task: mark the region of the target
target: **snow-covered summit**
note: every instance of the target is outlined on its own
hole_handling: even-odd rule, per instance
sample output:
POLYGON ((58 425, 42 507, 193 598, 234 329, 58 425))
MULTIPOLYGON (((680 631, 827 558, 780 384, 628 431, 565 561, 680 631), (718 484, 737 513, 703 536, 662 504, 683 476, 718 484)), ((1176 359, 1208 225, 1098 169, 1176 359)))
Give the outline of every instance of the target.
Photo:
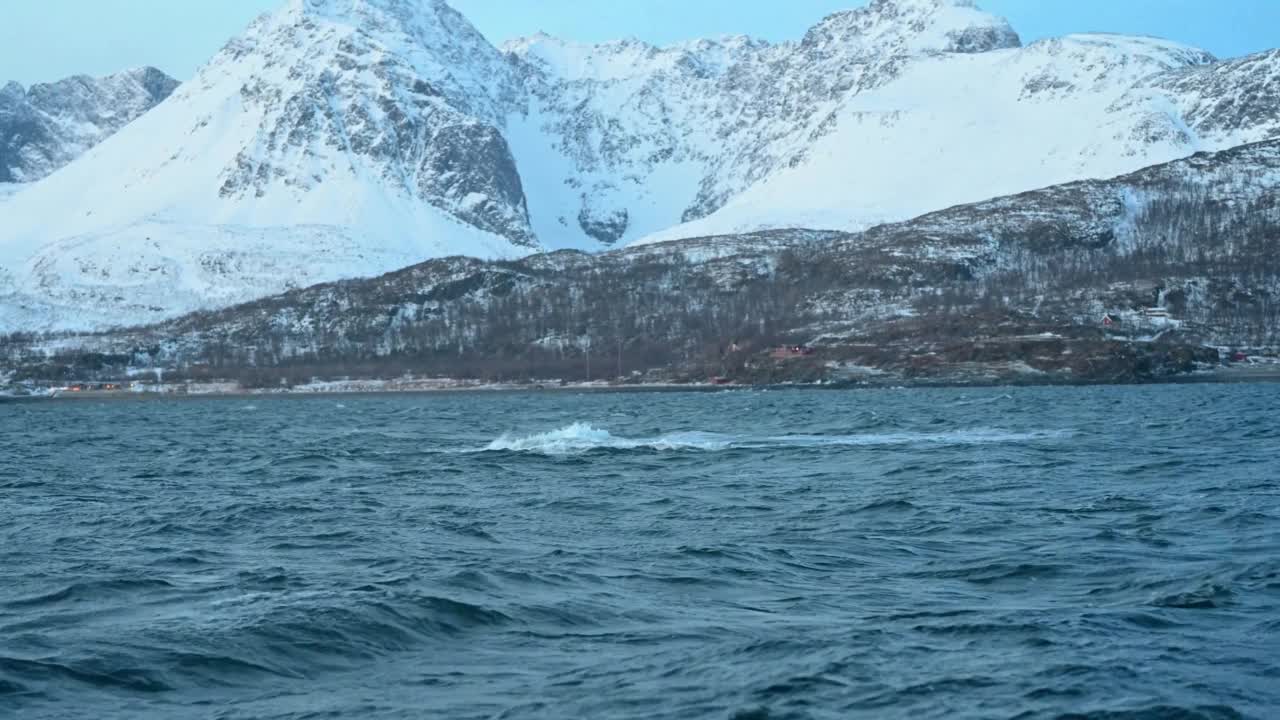
POLYGON ((327 16, 337 19, 349 21, 353 19, 362 22, 372 18, 393 18, 398 24, 409 25, 418 24, 431 15, 437 15, 442 11, 452 11, 445 0, 287 0, 285 14, 305 14, 317 16, 327 16))
MULTIPOLYGON (((454 106, 490 120, 498 120, 502 114, 499 107, 512 91, 510 74, 502 54, 488 42, 470 22, 443 0, 289 0, 282 10, 267 17, 246 36, 247 40, 272 41, 284 36, 296 37, 299 30, 313 41, 338 40, 340 52, 360 51, 391 56, 412 68, 418 75, 447 97, 454 106)), ((377 64, 380 59, 365 57, 377 64)))
POLYGON ((870 54, 973 53, 1019 47, 1021 43, 1019 36, 1005 19, 982 11, 971 0, 875 0, 868 6, 831 15, 809 31, 801 45, 812 52, 870 54))
POLYGON ((162 106, 29 195, 32 203, 80 196, 84 211, 52 224, 34 217, 9 229, 7 236, 32 242, 92 233, 155 219, 176 223, 280 227, 326 224, 350 229, 369 238, 371 249, 391 247, 410 253, 468 252, 485 255, 513 253, 516 246, 532 246, 520 181, 500 129, 493 124, 504 112, 503 57, 445 3, 402 0, 291 0, 278 13, 261 18, 241 37, 230 43, 162 106), (104 193, 96 180, 104 176, 117 178, 116 188, 104 193))

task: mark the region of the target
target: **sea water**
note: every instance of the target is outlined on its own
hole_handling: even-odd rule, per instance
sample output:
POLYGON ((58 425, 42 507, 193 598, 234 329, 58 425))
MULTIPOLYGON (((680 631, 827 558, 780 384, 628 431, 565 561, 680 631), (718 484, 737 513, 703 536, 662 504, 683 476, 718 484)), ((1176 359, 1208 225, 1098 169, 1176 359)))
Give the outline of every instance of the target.
POLYGON ((627 394, 570 392, 32 403, 0 404, 0 715, 18 718, 1204 718, 1276 718, 1280 700, 1280 385, 827 392, 805 391, 627 394))

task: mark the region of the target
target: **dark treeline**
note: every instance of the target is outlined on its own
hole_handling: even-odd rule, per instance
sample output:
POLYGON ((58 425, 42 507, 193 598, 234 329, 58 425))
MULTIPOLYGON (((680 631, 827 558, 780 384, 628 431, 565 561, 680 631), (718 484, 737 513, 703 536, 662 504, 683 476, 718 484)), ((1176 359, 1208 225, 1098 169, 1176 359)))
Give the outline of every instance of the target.
POLYGON ((1065 321, 1091 309, 1088 300, 1099 300, 1107 312, 1158 306, 1226 344, 1238 343, 1259 346, 1280 344, 1280 217, 1280 206, 1274 194, 1248 201, 1227 203, 1211 200, 1204 186, 1186 182, 1168 185, 1138 212, 1131 225, 1112 235, 1106 244, 1064 244, 1047 249, 1029 239, 1026 233, 1005 233, 998 236, 998 260, 972 281, 954 283, 918 297, 918 305, 924 313, 971 313, 976 310, 1032 312, 1065 321))
MULTIPOLYGON (((263 301, 228 312, 199 314, 165 326, 131 334, 135 346, 120 354, 68 353, 25 376, 59 379, 154 365, 182 368, 181 378, 236 379, 249 386, 301 382, 315 378, 362 377, 388 378, 408 374, 500 381, 614 379, 659 368, 680 368, 699 377, 729 373, 753 350, 797 340, 789 331, 810 321, 804 298, 825 289, 804 273, 809 264, 775 257, 760 258, 761 270, 728 279, 714 277, 711 265, 696 266, 679 253, 660 253, 646 259, 597 262, 573 255, 561 268, 547 268, 528 263, 480 263, 450 260, 429 263, 419 272, 393 278, 370 294, 362 283, 343 283, 263 301)), ((0 355, 14 356, 31 347, 35 337, 11 337, 0 341, 0 355)), ((791 250, 784 257, 816 251, 791 250)))

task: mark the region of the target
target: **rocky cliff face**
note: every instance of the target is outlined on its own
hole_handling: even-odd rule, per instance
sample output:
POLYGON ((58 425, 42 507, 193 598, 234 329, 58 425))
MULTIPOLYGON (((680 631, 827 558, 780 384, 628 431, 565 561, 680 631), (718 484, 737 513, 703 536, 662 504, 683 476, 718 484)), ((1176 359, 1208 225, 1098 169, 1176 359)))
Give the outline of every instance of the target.
POLYGON ((70 162, 167 98, 179 83, 155 68, 142 68, 102 78, 79 76, 52 83, 35 85, 28 89, 15 82, 0 88, 0 183, 27 183, 39 180, 70 162))
POLYGON ((1164 74, 1154 80, 1153 85, 1166 93, 1179 109, 1178 116, 1199 136, 1218 142, 1255 142, 1280 136, 1280 50, 1273 50, 1237 59, 1164 74))
POLYGON ((249 202, 287 193, 289 185, 301 192, 349 180, 354 165, 360 182, 428 204, 471 226, 521 245, 534 246, 521 180, 501 129, 502 115, 516 93, 503 58, 464 19, 442 1, 294 0, 283 12, 260 22, 244 37, 234 42, 202 73, 203 89, 217 91, 215 78, 232 77, 239 81, 242 110, 255 118, 257 127, 231 163, 221 168, 220 198, 249 202), (328 167, 315 159, 331 158, 328 167))

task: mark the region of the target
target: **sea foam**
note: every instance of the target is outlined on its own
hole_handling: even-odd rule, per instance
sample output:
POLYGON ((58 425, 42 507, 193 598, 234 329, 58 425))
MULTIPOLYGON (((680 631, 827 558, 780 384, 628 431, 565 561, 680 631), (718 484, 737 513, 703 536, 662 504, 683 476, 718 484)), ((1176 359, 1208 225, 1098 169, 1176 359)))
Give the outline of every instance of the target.
POLYGON ((630 438, 618 436, 588 423, 578 422, 556 430, 524 436, 505 434, 484 447, 483 452, 517 452, 550 455, 575 455, 594 451, 617 450, 693 451, 710 452, 738 449, 818 448, 827 447, 874 447, 878 446, 1010 444, 1048 440, 1069 436, 1061 431, 1015 432, 993 429, 972 429, 931 433, 911 432, 893 432, 838 435, 797 435, 763 436, 733 435, 698 431, 670 433, 648 438, 630 438))
POLYGON ((633 439, 614 436, 609 432, 586 423, 575 423, 566 427, 548 432, 521 437, 504 435, 490 443, 484 450, 540 453, 551 455, 576 454, 596 450, 625 450, 642 449, 665 450, 692 450, 711 451, 728 449, 733 443, 732 437, 713 433, 691 432, 672 433, 652 438, 633 439))

